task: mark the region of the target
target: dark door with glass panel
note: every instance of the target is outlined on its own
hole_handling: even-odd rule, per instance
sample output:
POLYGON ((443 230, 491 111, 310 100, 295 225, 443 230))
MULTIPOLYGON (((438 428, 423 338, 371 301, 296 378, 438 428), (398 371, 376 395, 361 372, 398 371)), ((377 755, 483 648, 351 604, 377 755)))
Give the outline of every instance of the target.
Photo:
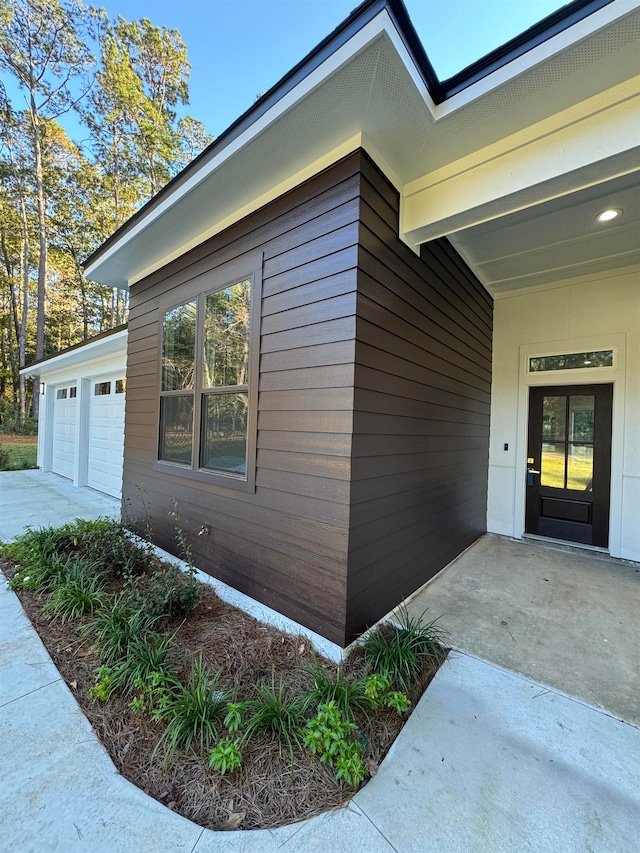
POLYGON ((612 384, 530 388, 526 510, 526 533, 603 547, 608 547, 611 452, 612 384))

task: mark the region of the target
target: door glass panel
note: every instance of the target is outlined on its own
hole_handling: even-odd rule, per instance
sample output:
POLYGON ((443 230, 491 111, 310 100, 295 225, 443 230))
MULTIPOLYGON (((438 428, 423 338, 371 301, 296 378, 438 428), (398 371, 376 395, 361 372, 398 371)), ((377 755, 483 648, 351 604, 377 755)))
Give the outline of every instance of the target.
POLYGON ((571 395, 569 405, 569 440, 576 442, 593 442, 594 407, 595 403, 595 396, 577 396, 571 395))
POLYGON ((563 441, 565 438, 566 420, 566 396, 545 396, 543 399, 543 418, 542 433, 543 441, 563 441))
POLYGON ((589 492, 592 490, 593 470, 593 445, 570 445, 568 453, 567 488, 570 489, 589 492))
POLYGON ((558 443, 549 443, 545 442, 542 446, 541 461, 541 485, 549 487, 563 489, 565 482, 565 446, 564 442, 558 443))

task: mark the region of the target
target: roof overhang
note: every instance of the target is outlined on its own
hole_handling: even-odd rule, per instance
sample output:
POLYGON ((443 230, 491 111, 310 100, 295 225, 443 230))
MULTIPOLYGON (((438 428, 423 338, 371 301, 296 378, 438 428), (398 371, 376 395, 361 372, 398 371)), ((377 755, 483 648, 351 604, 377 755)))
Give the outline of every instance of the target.
POLYGON ((116 355, 126 356, 128 331, 124 328, 115 331, 111 331, 97 337, 81 343, 48 358, 39 361, 21 370, 21 375, 30 376, 38 376, 44 380, 48 375, 81 365, 86 365, 87 362, 101 359, 116 355))
POLYGON ((415 34, 398 0, 368 0, 329 38, 90 257, 85 267, 88 278, 126 288, 362 145, 399 189, 402 199, 401 237, 415 249, 421 242, 465 229, 639 169, 637 120, 640 14, 636 0, 570 4, 592 12, 536 41, 525 52, 506 54, 503 63, 488 63, 482 76, 476 70, 466 86, 460 78, 447 98, 439 102, 432 70, 419 55, 415 34))

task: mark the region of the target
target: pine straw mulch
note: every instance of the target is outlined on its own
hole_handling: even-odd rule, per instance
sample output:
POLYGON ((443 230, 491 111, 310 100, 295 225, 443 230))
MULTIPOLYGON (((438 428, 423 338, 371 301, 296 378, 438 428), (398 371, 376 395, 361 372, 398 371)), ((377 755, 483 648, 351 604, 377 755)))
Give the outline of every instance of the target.
MULTIPOLYGON (((82 641, 80 631, 85 619, 62 623, 40 613, 46 597, 37 592, 21 590, 17 593, 27 614, 64 679, 120 773, 138 787, 174 811, 204 827, 215 830, 273 828, 308 818, 345 803, 356 791, 335 778, 334 770, 304 749, 294 747, 292 764, 290 752, 266 735, 251 740, 243 747, 241 768, 223 777, 195 753, 178 753, 167 771, 162 768, 162 749, 152 758, 152 752, 165 726, 131 710, 128 699, 116 693, 105 703, 97 702, 89 696, 99 661, 88 643, 82 641)), ((237 691, 237 701, 255 697, 251 685, 284 678, 292 689, 308 690, 314 685, 304 666, 317 660, 333 671, 336 666, 316 653, 306 637, 290 635, 263 623, 221 600, 209 585, 203 585, 203 595, 197 608, 185 618, 176 619, 169 629, 177 632, 179 675, 186 677, 193 659, 201 650, 204 663, 215 670, 224 666, 237 691)), ((408 718, 411 709, 401 717, 391 710, 376 711, 363 759, 369 775, 373 775, 408 718)), ((365 662, 356 649, 344 664, 345 673, 358 677, 366 672, 365 662)), ((430 666, 409 698, 413 707, 437 670, 437 665, 430 666)), ((12 561, 0 556, 0 568, 9 579, 13 573, 12 561)))

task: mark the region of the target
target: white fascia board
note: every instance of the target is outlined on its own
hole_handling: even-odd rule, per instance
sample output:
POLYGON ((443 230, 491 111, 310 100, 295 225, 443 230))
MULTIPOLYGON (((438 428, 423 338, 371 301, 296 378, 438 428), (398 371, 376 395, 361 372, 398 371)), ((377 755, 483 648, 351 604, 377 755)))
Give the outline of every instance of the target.
POLYGON ((128 333, 126 329, 115 334, 99 340, 93 341, 66 352, 53 356, 46 360, 22 369, 19 374, 27 376, 38 376, 43 377, 84 363, 101 359, 111 356, 120 355, 126 358, 127 342, 128 333))
POLYGON ((561 32, 474 83, 435 107, 434 116, 436 120, 443 119, 484 96, 499 87, 504 85, 564 52, 631 13, 638 11, 638 0, 614 0, 614 2, 587 16, 561 32))
POLYGON ((194 235, 192 239, 183 243, 175 250, 155 258, 152 264, 138 271, 129 278, 129 287, 202 243, 216 234, 221 232, 315 175, 339 160, 363 146, 363 135, 359 133, 344 142, 321 158, 309 164, 303 169, 293 174, 285 181, 273 186, 266 192, 252 199, 250 203, 235 209, 229 214, 217 220, 204 230, 194 235))
POLYGON ((617 86, 460 160, 406 185, 403 194, 401 231, 408 244, 421 243, 516 211, 637 169, 639 164, 638 105, 640 98, 637 80, 631 80, 617 86))
POLYGON ((247 145, 326 80, 385 33, 397 33, 386 9, 373 19, 260 117, 248 128, 209 160, 205 162, 186 180, 180 184, 127 231, 102 255, 84 269, 88 278, 100 281, 100 268, 115 254, 178 202, 241 149, 247 145))

